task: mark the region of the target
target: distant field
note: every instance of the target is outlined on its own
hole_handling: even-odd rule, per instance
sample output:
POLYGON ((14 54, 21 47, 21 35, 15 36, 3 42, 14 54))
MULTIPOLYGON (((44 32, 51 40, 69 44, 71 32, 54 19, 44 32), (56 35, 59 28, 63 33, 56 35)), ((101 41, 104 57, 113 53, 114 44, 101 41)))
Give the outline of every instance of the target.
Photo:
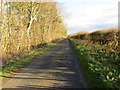
POLYGON ((80 32, 70 36, 72 38, 82 40, 86 40, 90 41, 94 43, 97 43, 101 45, 106 45, 113 49, 114 50, 118 50, 118 47, 120 49, 118 46, 118 41, 119 41, 118 37, 120 36, 119 34, 118 36, 119 32, 117 28, 112 28, 112 29, 98 30, 90 33, 88 32, 80 32))

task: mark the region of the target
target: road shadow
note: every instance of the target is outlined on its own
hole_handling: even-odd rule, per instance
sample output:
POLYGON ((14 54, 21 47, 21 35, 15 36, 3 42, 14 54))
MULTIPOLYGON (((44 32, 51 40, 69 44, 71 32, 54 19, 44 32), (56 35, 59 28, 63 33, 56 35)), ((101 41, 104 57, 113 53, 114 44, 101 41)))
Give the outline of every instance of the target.
POLYGON ((43 55, 38 57, 27 65, 20 70, 16 72, 13 75, 4 77, 8 79, 9 79, 9 82, 5 82, 8 84, 4 85, 4 87, 8 87, 6 86, 9 85, 15 84, 13 86, 17 87, 18 88, 85 88, 85 86, 83 82, 84 81, 79 78, 81 77, 78 70, 76 66, 76 57, 75 57, 73 52, 70 46, 68 41, 66 40, 64 40, 64 41, 55 47, 54 48, 43 55), (10 83, 10 80, 11 80, 12 83, 10 83))

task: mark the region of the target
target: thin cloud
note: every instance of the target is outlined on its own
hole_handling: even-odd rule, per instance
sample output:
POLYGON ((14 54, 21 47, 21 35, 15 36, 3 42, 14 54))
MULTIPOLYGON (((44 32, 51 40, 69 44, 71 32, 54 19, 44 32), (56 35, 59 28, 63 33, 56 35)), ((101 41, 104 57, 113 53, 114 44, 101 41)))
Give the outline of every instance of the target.
MULTIPOLYGON (((114 27, 116 25, 117 27, 118 20, 118 16, 117 18, 118 13, 118 9, 116 5, 117 4, 112 4, 108 5, 98 5, 82 8, 76 8, 76 9, 71 11, 71 17, 66 22, 68 25, 68 27, 73 27, 77 30, 78 28, 75 28, 75 27, 79 27, 79 31, 80 30, 83 29, 88 29, 88 30, 94 29, 98 29, 102 27, 102 25, 104 29, 106 25, 106 28, 110 27, 114 27), (85 27, 89 27, 89 29, 87 28, 85 27), (99 24, 101 25, 98 25, 99 24), (98 26, 95 26, 96 25, 98 26), (90 28, 91 26, 91 29, 90 28)), ((73 28, 72 31, 73 33, 73 28)), ((76 30, 74 31, 77 32, 76 30)))

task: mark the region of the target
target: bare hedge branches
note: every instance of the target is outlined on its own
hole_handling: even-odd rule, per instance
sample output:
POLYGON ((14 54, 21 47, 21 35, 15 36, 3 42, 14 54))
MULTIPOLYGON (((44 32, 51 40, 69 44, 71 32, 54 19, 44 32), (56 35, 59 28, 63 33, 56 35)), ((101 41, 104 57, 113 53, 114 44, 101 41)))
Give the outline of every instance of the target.
POLYGON ((49 43, 53 41, 58 39, 65 38, 66 36, 66 30, 64 25, 62 21, 62 19, 58 13, 58 11, 57 6, 55 2, 44 2, 40 3, 34 2, 7 2, 5 3, 4 4, 4 8, 6 8, 4 12, 4 21, 2 24, 1 29, 2 35, 1 40, 2 44, 1 48, 2 52, 3 63, 8 63, 10 58, 17 57, 25 54, 31 50, 40 46, 44 44, 49 43))

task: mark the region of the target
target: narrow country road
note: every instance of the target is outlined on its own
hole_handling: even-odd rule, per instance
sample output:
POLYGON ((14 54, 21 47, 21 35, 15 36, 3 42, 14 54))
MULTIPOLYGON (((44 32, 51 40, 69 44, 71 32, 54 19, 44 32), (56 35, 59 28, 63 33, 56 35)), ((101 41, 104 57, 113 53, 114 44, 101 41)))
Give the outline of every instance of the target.
POLYGON ((2 84, 3 86, 3 88, 58 88, 87 88, 87 86, 79 68, 79 63, 78 65, 76 57, 72 49, 68 40, 66 39, 44 54, 39 56, 34 60, 30 62, 19 70, 11 75, 6 77, 5 81, 4 79, 2 84))

